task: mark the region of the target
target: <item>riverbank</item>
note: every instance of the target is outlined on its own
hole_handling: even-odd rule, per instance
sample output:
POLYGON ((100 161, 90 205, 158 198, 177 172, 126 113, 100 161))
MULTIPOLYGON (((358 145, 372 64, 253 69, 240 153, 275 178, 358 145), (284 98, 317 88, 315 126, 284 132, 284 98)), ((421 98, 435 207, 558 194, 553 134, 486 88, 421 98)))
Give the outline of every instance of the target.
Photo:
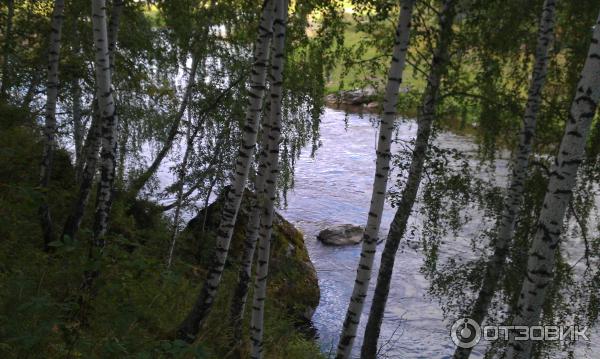
MULTIPOLYGON (((335 91, 325 96, 325 104, 329 108, 355 114, 378 116, 383 112, 382 103, 383 93, 371 87, 335 91)), ((449 112, 439 118, 436 123, 441 130, 453 132, 458 135, 467 136, 474 138, 478 135, 478 123, 465 117, 455 113, 449 112)), ((403 87, 400 91, 399 103, 397 107, 397 115, 404 118, 417 118, 418 105, 417 98, 420 95, 409 87, 403 87)))
MULTIPOLYGON (((39 158, 42 152, 40 132, 33 115, 15 108, 0 106, 0 224, 0 337, 0 355, 4 358, 20 358, 43 352, 46 358, 83 357, 155 358, 160 357, 187 358, 221 358, 230 350, 229 297, 235 283, 243 228, 236 230, 231 258, 227 265, 222 286, 209 320, 209 327, 192 346, 173 339, 174 330, 190 308, 204 280, 214 234, 216 217, 209 215, 205 232, 198 232, 193 220, 178 238, 174 263, 166 269, 166 259, 171 240, 172 221, 155 202, 141 200, 127 201, 117 196, 113 205, 110 228, 103 257, 94 269, 100 272, 93 296, 82 305, 80 287, 84 271, 89 269, 88 248, 93 222, 94 190, 77 240, 68 239, 52 242, 52 253, 43 252, 38 213, 41 196, 38 188, 39 158)), ((265 357, 270 359, 287 358, 301 358, 312 359, 322 357, 308 321, 320 299, 315 272, 309 261, 302 234, 279 216, 274 233, 273 270, 270 276, 265 324, 265 357)), ((48 194, 54 222, 59 233, 77 189, 69 153, 62 149, 57 149, 48 194)), ((208 213, 218 213, 218 203, 208 208, 208 213)), ((245 343, 249 344, 246 332, 245 343)))

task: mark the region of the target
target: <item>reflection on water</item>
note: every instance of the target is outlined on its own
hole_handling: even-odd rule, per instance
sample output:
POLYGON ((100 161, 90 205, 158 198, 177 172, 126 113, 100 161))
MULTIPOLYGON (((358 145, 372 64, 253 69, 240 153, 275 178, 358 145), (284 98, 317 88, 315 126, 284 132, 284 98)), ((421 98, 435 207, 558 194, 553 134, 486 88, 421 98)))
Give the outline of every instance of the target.
MULTIPOLYGON (((316 240, 316 234, 321 230, 332 225, 348 223, 364 225, 368 210, 375 165, 376 129, 368 119, 352 114, 347 117, 340 111, 327 109, 322 117, 320 132, 322 146, 311 159, 309 149, 305 150, 296 164, 295 187, 288 195, 287 208, 279 209, 280 213, 303 232, 311 259, 317 271, 321 293, 321 300, 313 318, 315 326, 318 330, 323 351, 334 353, 351 292, 360 253, 360 245, 347 247, 327 247, 316 240)), ((381 334, 382 351, 389 358, 450 358, 454 347, 449 335, 450 320, 444 320, 439 304, 426 296, 429 284, 419 270, 423 263, 421 254, 404 240, 398 253, 381 334)), ((471 241, 492 225, 481 220, 478 211, 470 210, 469 214, 474 220, 466 224, 457 235, 447 239, 440 255, 441 262, 449 257, 473 259, 471 241)), ((476 147, 470 139, 450 133, 439 133, 435 144, 447 149, 456 149, 470 157, 473 164, 476 147)), ((361 344, 378 269, 379 256, 384 245, 379 245, 369 292, 356 343, 361 344)), ((491 175, 481 169, 478 176, 493 179, 497 185, 506 185, 507 160, 497 160, 495 170, 491 175)), ((400 123, 398 134, 400 140, 408 141, 414 138, 417 126, 412 120, 400 123)), ((169 159, 162 165, 158 175, 162 188, 176 180, 167 168, 176 163, 169 159)), ((384 238, 395 211, 387 202, 382 219, 380 238, 384 238)), ((575 356, 582 359, 596 357, 583 347, 575 356)), ((482 343, 474 349, 472 358, 481 358, 485 348, 482 343)), ((413 211, 409 225, 419 227, 419 216, 413 211)), ((579 252, 568 254, 569 260, 582 257, 579 252)), ((579 242, 567 251, 583 248, 579 242)), ((591 333, 594 339, 600 334, 595 328, 591 333)), ((392 151, 398 151, 398 145, 394 145, 392 151)), ((360 348, 354 348, 356 356, 360 348)), ((176 147, 173 152, 181 152, 176 147)))
MULTIPOLYGON (((297 163, 295 188, 288 196, 288 207, 281 210, 283 216, 294 223, 303 231, 312 261, 317 269, 321 291, 321 301, 314 317, 324 351, 334 350, 351 293, 360 252, 360 246, 338 248, 325 246, 316 240, 316 234, 322 229, 335 224, 350 223, 364 225, 369 206, 375 163, 376 129, 367 118, 349 115, 346 127, 344 112, 327 109, 322 119, 321 128, 322 146, 313 158, 306 152, 297 163)), ((381 336, 382 343, 387 343, 384 349, 390 357, 419 358, 438 358, 451 353, 453 347, 447 327, 438 304, 424 297, 429 285, 419 270, 422 263, 421 255, 414 249, 407 247, 399 249, 381 336)), ((472 152, 476 149, 471 142, 462 137, 447 133, 438 135, 437 143, 447 148, 457 148, 464 152, 472 152)), ((466 226, 463 240, 458 239, 454 250, 465 256, 469 256, 469 236, 481 229, 466 226)), ((404 121, 398 131, 400 140, 410 140, 416 135, 416 124, 411 121, 404 121)), ((380 236, 384 239, 395 210, 386 202, 380 236)), ((362 316, 357 343, 361 342, 368 311, 368 306, 362 316)), ((367 302, 370 303, 377 267, 376 263, 367 302)), ((500 173, 505 172, 505 163, 500 161, 498 165, 500 173)), ((412 224, 417 226, 418 219, 411 218, 412 224)), ((377 263, 383 246, 379 245, 377 263)))
MULTIPOLYGON (((360 245, 347 247, 327 247, 316 240, 316 233, 331 225, 348 223, 364 225, 369 207, 375 163, 376 129, 367 118, 351 114, 347 118, 343 112, 327 109, 323 116, 320 130, 322 146, 312 159, 306 150, 296 165, 295 189, 288 194, 288 207, 280 209, 282 215, 303 231, 311 259, 317 270, 322 299, 312 320, 318 330, 323 351, 334 353, 352 289, 360 253, 360 245)), ((450 358, 455 348, 449 336, 450 320, 444 320, 439 304, 426 296, 429 284, 419 270, 423 262, 418 249, 407 246, 405 239, 397 255, 380 341, 382 357, 395 358, 450 358)), ((457 235, 446 239, 440 255, 441 262, 450 257, 468 259, 474 257, 471 240, 493 225, 482 220, 480 213, 473 209, 468 212, 474 220, 466 224, 457 235)), ((435 141, 438 146, 448 149, 456 149, 470 157, 470 162, 475 166, 475 145, 470 139, 449 133, 440 133, 435 141)), ((496 185, 505 186, 507 177, 507 153, 503 153, 496 162, 495 170, 491 173, 481 170, 477 173, 479 177, 493 180, 496 185)), ((380 254, 384 247, 380 243, 378 250, 366 306, 361 319, 356 345, 361 343, 375 284, 380 254)), ((416 124, 412 121, 403 121, 398 128, 399 140, 412 140, 416 133, 416 124)), ((380 237, 384 239, 395 210, 386 202, 383 216, 380 237)), ((599 345, 593 344, 590 350, 582 343, 576 346, 575 358, 594 358, 599 345)), ((581 256, 581 243, 567 247, 565 253, 570 263, 581 256)), ((485 350, 483 340, 474 350, 471 358, 481 358, 485 350)), ((409 225, 419 226, 419 216, 413 211, 409 225)), ((597 328, 590 331, 592 338, 600 334, 597 328)), ((581 242, 580 238, 574 237, 568 241, 581 242)), ((353 355, 358 356, 359 348, 355 347, 353 355)))

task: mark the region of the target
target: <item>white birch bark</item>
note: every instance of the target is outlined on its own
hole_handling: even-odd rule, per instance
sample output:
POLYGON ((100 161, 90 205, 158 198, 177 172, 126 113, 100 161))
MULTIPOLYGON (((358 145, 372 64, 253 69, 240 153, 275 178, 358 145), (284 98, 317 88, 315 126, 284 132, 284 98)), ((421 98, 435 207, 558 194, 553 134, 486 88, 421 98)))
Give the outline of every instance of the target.
POLYGON ((4 38, 2 70, 2 77, 0 87, 0 98, 6 98, 6 93, 10 87, 9 80, 9 75, 12 49, 13 47, 13 31, 14 5, 14 0, 8 0, 7 4, 6 25, 4 33, 4 38))
POLYGON ((94 228, 94 245, 101 249, 104 245, 104 236, 106 232, 111 205, 116 163, 116 136, 117 122, 115 105, 111 81, 111 71, 110 56, 108 48, 108 35, 105 0, 92 0, 92 20, 95 51, 96 95, 98 102, 102 126, 101 153, 101 175, 98 192, 94 228))
MULTIPOLYGON (((55 0, 51 23, 50 41, 48 55, 47 90, 45 112, 44 145, 41 166, 41 173, 40 186, 43 190, 47 190, 50 178, 56 144, 56 110, 58 95, 59 73, 59 64, 61 45, 62 26, 64 19, 64 0, 55 0)), ((45 249, 53 239, 53 232, 51 215, 45 195, 40 210, 45 249)))
POLYGON ((73 136, 75 147, 75 159, 76 181, 78 185, 81 181, 83 171, 85 158, 83 157, 84 139, 84 125, 82 119, 81 99, 82 95, 81 91, 81 87, 78 79, 73 79, 71 83, 72 105, 72 111, 73 129, 74 131, 73 136))
POLYGON ((233 330, 233 342, 235 346, 242 340, 242 321, 245 310, 246 301, 251 278, 251 273, 255 250, 258 239, 260 227, 260 220, 265 200, 265 195, 264 191, 269 169, 267 166, 269 149, 269 133, 272 126, 270 112, 270 103, 268 100, 266 104, 268 113, 264 117, 261 125, 262 129, 261 149, 259 157, 259 163, 255 181, 255 197, 252 204, 252 210, 246 231, 246 238, 244 242, 244 249, 242 255, 237 285, 232 298, 230 313, 231 326, 233 330))
POLYGON ((262 107, 269 56, 269 41, 272 36, 272 31, 274 14, 272 0, 266 0, 264 6, 259 27, 258 35, 254 50, 254 58, 248 96, 249 100, 246 116, 246 123, 243 129, 243 138, 239 149, 231 186, 225 202, 217 235, 215 251, 206 280, 196 301, 191 311, 180 325, 177 331, 177 337, 183 341, 192 342, 201 328, 209 313, 218 289, 228 254, 232 234, 248 176, 251 161, 254 155, 258 129, 258 121, 262 107))
MULTIPOLYGON (((538 221, 537 230, 530 248, 526 272, 512 325, 534 326, 539 324, 547 287, 552 283, 555 266, 555 255, 559 242, 566 210, 572 196, 572 190, 576 183, 577 171, 585 155, 585 146, 600 96, 600 14, 593 29, 593 37, 572 104, 560 147, 550 174, 550 179, 538 221)), ((514 333, 510 337, 507 359, 530 358, 533 343, 529 341, 516 341, 514 333)))
POLYGON ((79 190, 77 198, 74 200, 71 211, 66 221, 61 238, 67 237, 75 239, 81 224, 92 187, 96 171, 99 154, 99 150, 101 145, 101 120, 97 100, 94 99, 92 105, 92 118, 90 126, 83 149, 84 164, 79 183, 79 190))
POLYGON ((250 331, 252 348, 251 349, 251 359, 263 359, 264 310, 266 297, 267 280, 270 254, 271 238, 278 177, 279 173, 279 147, 282 118, 282 91, 285 48, 285 38, 288 8, 288 0, 278 0, 276 4, 276 17, 274 23, 274 33, 272 50, 271 71, 270 109, 271 125, 269 133, 268 158, 266 166, 267 179, 265 185, 265 199, 262 214, 260 218, 260 228, 256 271, 250 331))
MULTIPOLYGON (((83 148, 83 157, 85 161, 79 183, 79 192, 77 197, 73 203, 72 210, 65 223, 62 236, 68 236, 74 239, 78 232, 85 210, 93 184, 94 179, 96 172, 99 153, 102 143, 103 120, 100 112, 97 92, 92 103, 92 121, 83 148)), ((116 47, 117 38, 120 21, 120 13, 123 9, 115 3, 111 19, 111 25, 108 30, 110 71, 112 76, 114 57, 112 53, 116 47)))
POLYGON ((118 40, 118 33, 120 25, 120 21, 124 8, 125 0, 112 0, 112 6, 111 15, 108 26, 108 44, 109 58, 111 74, 115 73, 114 72, 115 62, 115 52, 118 40))
MULTIPOLYGON (((513 159, 513 168, 511 180, 500 221, 493 255, 488 262, 480 291, 469 316, 479 324, 484 320, 497 287, 514 233, 515 222, 519 214, 520 205, 522 201, 525 180, 527 176, 528 164, 532 149, 532 144, 535 134, 536 120, 542 100, 542 91, 546 77, 549 59, 548 52, 553 39, 556 0, 545 0, 539 25, 533 72, 528 94, 528 98, 523 119, 523 127, 520 134, 520 140, 517 151, 513 159)), ((467 359, 473 348, 457 348, 454 354, 454 359, 467 359)))
POLYGON ((412 13, 414 5, 414 0, 406 0, 401 2, 401 9, 397 25, 391 64, 389 70, 383 105, 383 114, 381 118, 379 138, 376 152, 377 156, 375 173, 370 206, 363 238, 362 248, 352 295, 349 304, 338 345, 336 358, 341 359, 350 358, 351 352, 363 309, 370 281, 372 268, 377 245, 389 174, 391 154, 390 150, 394 127, 399 89, 401 83, 409 41, 412 13))
POLYGON ((429 74, 427 80, 427 84, 417 118, 418 128, 406 184, 401 194, 401 199, 397 211, 391 224, 381 259, 377 282, 370 311, 361 352, 361 359, 375 359, 377 355, 377 346, 392 277, 396 254, 399 244, 405 233, 407 225, 419 188, 433 122, 438 101, 441 79, 446 70, 449 55, 448 51, 453 35, 452 25, 456 12, 456 0, 445 0, 439 14, 439 21, 440 25, 437 44, 434 50, 429 74))
POLYGON ((171 268, 176 242, 177 236, 179 232, 179 225, 180 217, 184 196, 184 192, 183 192, 187 166, 189 157, 193 147, 193 139, 191 131, 192 124, 190 112, 188 112, 188 122, 186 132, 186 150, 180 166, 177 186, 176 207, 174 217, 174 227, 172 232, 171 241, 167 263, 167 269, 171 268))

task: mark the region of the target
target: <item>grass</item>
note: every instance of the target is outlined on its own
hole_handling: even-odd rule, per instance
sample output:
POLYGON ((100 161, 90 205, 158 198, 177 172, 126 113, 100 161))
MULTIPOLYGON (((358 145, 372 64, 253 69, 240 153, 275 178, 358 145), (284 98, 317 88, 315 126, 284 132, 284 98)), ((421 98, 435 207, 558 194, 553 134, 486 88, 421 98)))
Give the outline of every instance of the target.
MULTIPOLYGON (((152 202, 138 201, 132 204, 117 198, 113 206, 110 231, 107 236, 107 246, 101 260, 92 267, 87 257, 94 200, 91 197, 79 239, 55 242, 53 253, 43 253, 41 233, 37 212, 42 196, 37 186, 42 138, 31 114, 0 104, 0 223, 0 358, 109 358, 222 358, 229 350, 231 330, 228 325, 230 295, 235 285, 241 246, 243 222, 238 225, 220 292, 206 327, 198 341, 191 346, 174 339, 174 330, 190 308, 203 282, 214 236, 215 225, 220 211, 216 208, 205 233, 189 228, 179 238, 174 263, 168 271, 165 265, 172 224, 152 202), (80 291, 84 270, 99 269, 100 275, 91 294, 80 291)), ((298 329, 300 312, 318 304, 318 287, 315 274, 304 264, 308 258, 301 235, 285 221, 275 227, 272 271, 269 281, 265 318, 265 359, 287 358, 312 359, 322 357, 315 339, 298 329), (294 249, 292 254, 287 253, 291 245, 294 249)), ((64 221, 76 188, 70 158, 64 150, 57 150, 55 160, 55 166, 48 195, 55 225, 59 228, 64 221)), ((250 342, 246 335, 243 350, 247 352, 250 342)), ((244 326, 248 327, 248 314, 244 326)))
MULTIPOLYGON (((351 13, 345 13, 344 18, 347 24, 344 33, 344 46, 346 50, 355 49, 362 44, 363 50, 353 60, 359 65, 348 68, 345 66, 344 61, 339 61, 328 78, 326 85, 326 93, 334 93, 340 90, 350 90, 355 89, 367 81, 375 81, 380 83, 384 83, 386 77, 385 73, 368 73, 364 67, 359 64, 375 59, 381 62, 386 70, 391 60, 391 53, 387 56, 381 54, 379 50, 372 46, 364 46, 367 39, 367 34, 358 30, 356 21, 351 13)), ((425 81, 424 76, 407 63, 403 76, 403 85, 420 92, 425 88, 425 81)))

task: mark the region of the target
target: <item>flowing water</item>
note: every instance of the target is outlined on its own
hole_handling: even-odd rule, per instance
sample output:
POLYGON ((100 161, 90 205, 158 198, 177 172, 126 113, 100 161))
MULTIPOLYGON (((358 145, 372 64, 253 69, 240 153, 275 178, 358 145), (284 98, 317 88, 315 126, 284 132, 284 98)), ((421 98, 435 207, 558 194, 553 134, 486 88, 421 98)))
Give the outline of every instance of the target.
MULTIPOLYGON (((279 209, 283 216, 297 226, 304 234, 309 253, 317 271, 321 293, 321 300, 313 318, 314 324, 318 330, 322 349, 325 353, 334 353, 353 285, 361 246, 334 247, 324 245, 315 239, 319 231, 332 225, 348 223, 362 225, 366 223, 375 166, 375 153, 377 129, 369 119, 353 114, 346 116, 344 112, 327 109, 322 117, 320 132, 322 145, 312 158, 308 149, 296 164, 295 188, 288 194, 287 207, 279 209)), ((382 357, 397 358, 449 358, 455 347, 449 335, 451 320, 445 320, 438 302, 427 296, 428 282, 419 270, 423 263, 423 257, 417 246, 408 244, 405 239, 398 252, 380 339, 382 357)), ((470 241, 486 229, 492 224, 482 222, 474 210, 474 220, 465 225, 457 237, 447 238, 441 258, 473 258, 473 252, 470 241)), ((468 138, 450 133, 440 133, 434 142, 442 148, 454 148, 471 157, 473 165, 476 145, 468 138)), ((379 256, 384 247, 379 244, 369 292, 363 313, 356 343, 361 343, 378 268, 379 256)), ((483 173, 479 175, 494 179, 498 185, 504 185, 507 177, 507 160, 497 160, 493 176, 483 173)), ((409 140, 415 137, 417 127, 414 121, 403 121, 399 127, 398 135, 401 140, 409 140)), ((384 239, 395 211, 386 201, 380 235, 384 239)), ((480 358, 485 348, 481 342, 474 350, 472 358, 480 358)), ((419 227, 420 217, 413 211, 410 224, 419 227)), ((354 354, 360 350, 355 343, 354 354)))
MULTIPOLYGON (((287 204, 278 211, 304 233, 306 246, 317 272, 321 294, 320 303, 313 317, 314 325, 318 331, 322 350, 326 353, 334 353, 352 289, 361 246, 334 247, 324 245, 315 239, 319 231, 333 225, 349 223, 364 226, 369 208, 374 170, 377 129, 369 118, 327 108, 321 118, 320 137, 321 146, 311 158, 309 148, 305 150, 296 164, 294 189, 288 193, 287 204)), ((404 239, 398 252, 380 339, 382 358, 450 358, 455 347, 449 336, 452 319, 445 319, 438 301, 427 296, 429 283, 420 271, 424 256, 418 251, 419 230, 413 239, 404 239)), ((456 236, 446 238, 440 258, 442 262, 449 257, 467 259, 474 258, 471 241, 492 225, 482 220, 477 210, 471 209, 470 214, 474 219, 465 225, 456 236)), ((469 157, 474 169, 477 162, 475 158, 477 147, 470 138, 442 131, 435 140, 435 144, 446 149, 456 149, 469 157)), ((377 274, 379 259, 384 244, 379 244, 371 284, 356 341, 354 353, 358 353, 364 330, 377 274)), ((494 181, 496 185, 506 185, 508 153, 502 153, 492 173, 480 170, 478 176, 494 181)), ((399 123, 398 140, 408 141, 414 138, 417 126, 414 121, 404 120, 399 123)), ((386 201, 379 238, 385 238, 395 211, 386 201)), ((175 177, 166 169, 175 163, 169 160, 164 163, 159 172, 160 182, 164 185, 172 183, 175 177)), ((413 211, 409 225, 420 228, 421 221, 417 211, 413 211)), ((485 349, 483 341, 474 349, 472 358, 481 358, 485 349)), ((583 347, 576 355, 577 358, 597 358, 583 347)), ((399 145, 393 144, 392 150, 397 152, 399 145)))
MULTIPOLYGON (((323 115, 320 130, 321 146, 312 159, 307 150, 296 164, 295 187, 288 195, 287 208, 280 209, 283 216, 297 226, 304 234, 310 257, 317 270, 321 292, 321 300, 313 319, 324 352, 334 352, 352 289, 361 246, 333 247, 324 245, 315 238, 320 230, 336 224, 350 223, 364 226, 369 208, 375 163, 375 153, 377 129, 368 118, 331 109, 327 109, 323 115)), ((390 357, 415 358, 438 358, 451 353, 454 346, 450 338, 448 326, 437 303, 425 297, 428 283, 419 270, 423 263, 422 258, 415 246, 402 246, 398 253, 382 330, 381 341, 386 344, 382 350, 390 357)), ((471 140, 448 133, 441 133, 436 140, 442 147, 459 149, 467 154, 476 150, 471 140)), ((402 121, 397 134, 400 140, 411 140, 416 134, 416 123, 412 121, 402 121)), ((387 201, 382 219, 380 238, 384 238, 395 211, 387 201)), ((370 303, 383 244, 379 244, 369 294, 366 302, 370 303)), ((454 249, 458 255, 471 256, 468 240, 458 240, 458 244, 454 249)), ((356 343, 361 343, 369 307, 368 303, 363 313, 356 343)), ((499 173, 505 172, 505 161, 499 161, 499 173)), ((418 226, 418 219, 411 218, 412 225, 418 226)), ((468 228, 467 231, 475 232, 478 228, 468 228)))

